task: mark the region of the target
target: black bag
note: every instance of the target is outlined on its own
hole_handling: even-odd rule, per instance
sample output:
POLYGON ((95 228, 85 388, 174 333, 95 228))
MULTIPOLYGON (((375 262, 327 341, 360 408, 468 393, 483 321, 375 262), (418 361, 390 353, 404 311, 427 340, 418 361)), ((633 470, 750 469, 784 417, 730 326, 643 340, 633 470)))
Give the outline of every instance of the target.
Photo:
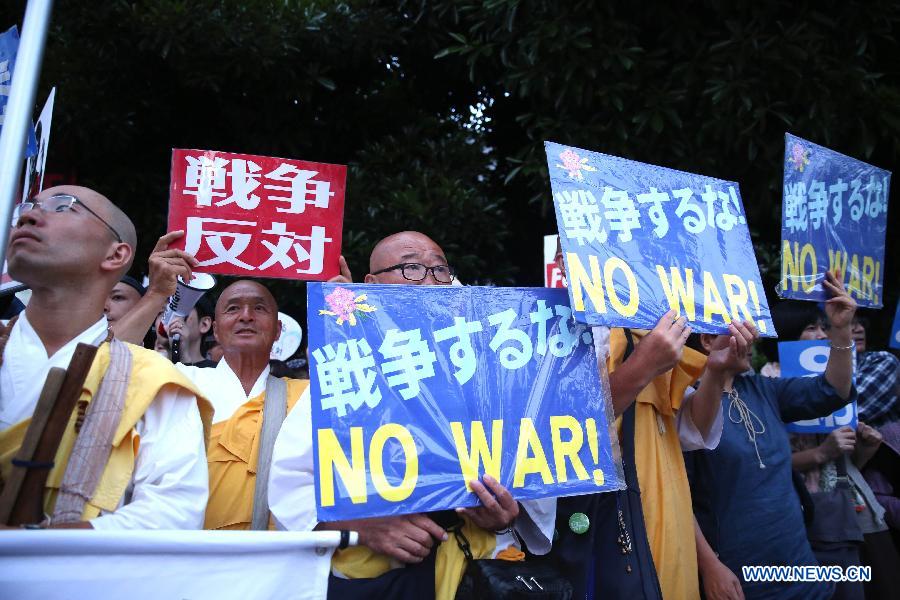
POLYGON ((810 494, 814 508, 813 521, 807 524, 807 537, 813 543, 819 542, 832 543, 852 543, 863 542, 863 533, 857 519, 853 494, 849 481, 845 463, 846 455, 842 455, 836 462, 837 476, 837 481, 835 489, 829 492, 815 492, 810 494))
POLYGON ((549 599, 570 600, 573 595, 573 588, 570 582, 561 576, 554 566, 546 562, 524 561, 511 561, 499 559, 473 559, 468 542, 458 526, 450 529, 468 562, 467 567, 455 596, 456 600, 514 600, 549 599))
MULTIPOLYGON (((623 491, 558 498, 556 528, 558 536, 548 557, 572 583, 576 598, 598 599, 615 598, 646 600, 662 600, 662 595, 653 561, 645 527, 634 457, 635 408, 634 403, 622 414, 622 432, 620 442, 623 460, 623 468, 627 489, 623 491), (587 515, 590 521, 589 529, 583 534, 575 534, 569 526, 569 518, 576 513, 587 515)), ((627 344, 625 355, 626 360, 634 350, 633 339, 629 330, 625 329, 627 344)))
POLYGON ((495 559, 470 561, 456 595, 456 599, 461 600, 465 599, 482 600, 551 599, 570 600, 574 594, 570 581, 562 578, 550 564, 527 561, 518 562, 495 559))

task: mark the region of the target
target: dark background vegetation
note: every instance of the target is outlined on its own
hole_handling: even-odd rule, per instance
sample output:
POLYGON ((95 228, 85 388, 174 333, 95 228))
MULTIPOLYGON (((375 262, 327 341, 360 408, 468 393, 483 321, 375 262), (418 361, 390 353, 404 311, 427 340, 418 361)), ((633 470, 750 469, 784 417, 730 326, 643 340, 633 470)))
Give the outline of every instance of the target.
MULTIPOLYGON (((614 2, 568 1, 303 2, 287 0, 168 0, 87 2, 59 0, 55 6, 35 112, 53 85, 58 87, 48 166, 57 179, 95 187, 128 210, 138 226, 143 257, 164 230, 171 148, 202 148, 349 164, 344 249, 357 278, 367 272, 367 256, 376 239, 403 228, 425 231, 441 243, 465 283, 542 285, 541 236, 555 230, 542 142, 549 140, 739 182, 757 254, 770 297, 778 276, 783 135, 787 131, 897 173, 900 159, 900 4, 894 1, 614 2)), ((874 313, 873 341, 884 344, 898 294, 896 225, 889 228, 885 270, 885 310, 874 313)), ((282 304, 301 319, 305 309, 302 283, 275 283, 282 304)), ((21 24, 25 2, 16 0, 0 8, 0 25, 21 24)), ((897 222, 896 206, 887 216, 897 222)))

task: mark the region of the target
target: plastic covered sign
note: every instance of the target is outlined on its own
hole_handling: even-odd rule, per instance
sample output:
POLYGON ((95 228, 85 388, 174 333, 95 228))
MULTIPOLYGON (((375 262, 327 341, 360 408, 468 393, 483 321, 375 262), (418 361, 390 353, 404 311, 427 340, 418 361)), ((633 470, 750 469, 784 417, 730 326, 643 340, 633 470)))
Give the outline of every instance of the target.
POLYGON ((600 372, 590 329, 573 321, 565 290, 538 288, 315 284, 308 285, 311 398, 318 520, 326 521, 433 511, 479 504, 467 483, 490 473, 519 500, 610 491, 624 487, 605 374, 600 372))
POLYGON ((202 150, 175 149, 172 156, 168 231, 184 230, 183 248, 199 260, 199 267, 209 273, 250 277, 326 280, 338 274, 342 234, 346 166, 261 156, 202 150))
POLYGON ((650 329, 670 308, 686 318, 696 332, 725 333, 733 320, 752 321, 764 337, 776 337, 749 233, 738 184, 553 143, 545 142, 554 204, 563 252, 569 293, 576 319, 586 324, 650 329))
MULTIPOLYGON (((825 372, 828 359, 830 355, 830 345, 828 341, 818 340, 803 340, 799 341, 778 342, 779 361, 782 377, 811 377, 820 375, 825 372)), ((857 427, 857 402, 853 401, 830 415, 816 419, 793 422, 785 425, 787 430, 794 433, 828 433, 833 430, 844 426, 857 427)), ((856 355, 854 347, 853 352, 853 364, 856 365, 856 355)))
POLYGON ((785 134, 782 218, 782 273, 778 291, 782 298, 822 301, 828 298, 822 284, 826 271, 836 272, 859 307, 881 308, 883 304, 884 254, 891 173, 790 134, 785 134))

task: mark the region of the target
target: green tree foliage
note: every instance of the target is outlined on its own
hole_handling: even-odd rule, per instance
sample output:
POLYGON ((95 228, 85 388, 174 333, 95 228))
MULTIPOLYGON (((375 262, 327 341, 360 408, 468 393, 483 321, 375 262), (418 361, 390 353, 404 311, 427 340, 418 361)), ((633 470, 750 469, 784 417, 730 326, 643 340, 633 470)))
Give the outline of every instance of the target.
MULTIPOLYGON (((344 248, 357 278, 366 272, 368 251, 378 238, 399 229, 416 228, 432 234, 454 259, 465 282, 540 284, 540 235, 555 230, 542 142, 551 140, 739 182, 763 273, 770 286, 778 276, 783 135, 785 130, 896 172, 900 156, 900 5, 889 0, 720 2, 711 0, 639 3, 531 0, 423 0, 322 2, 290 0, 110 0, 56 3, 38 98, 42 101, 52 84, 59 87, 49 166, 108 193, 134 216, 142 235, 141 256, 164 229, 171 147, 206 148, 349 164, 344 248)), ((897 240, 889 236, 885 305, 897 300, 897 240)), ((24 0, 0 11, 0 22, 14 23, 24 14, 24 0)))

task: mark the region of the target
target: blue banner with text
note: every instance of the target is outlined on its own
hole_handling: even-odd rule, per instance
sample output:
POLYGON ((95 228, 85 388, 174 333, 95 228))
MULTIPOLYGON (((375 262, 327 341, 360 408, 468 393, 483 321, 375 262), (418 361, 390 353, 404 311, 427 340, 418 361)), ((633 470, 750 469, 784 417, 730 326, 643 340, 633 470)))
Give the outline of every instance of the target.
POLYGON ((479 504, 468 483, 490 473, 518 500, 609 491, 624 488, 606 378, 600 371, 589 327, 574 322, 564 289, 309 283, 308 290, 312 422, 318 519, 327 521, 434 511, 479 504))
POLYGON ((552 191, 572 306, 579 323, 651 329, 670 308, 685 316, 695 332, 725 333, 732 320, 753 321, 764 338, 776 335, 763 289, 737 183, 730 182, 552 143, 545 142, 552 191))

